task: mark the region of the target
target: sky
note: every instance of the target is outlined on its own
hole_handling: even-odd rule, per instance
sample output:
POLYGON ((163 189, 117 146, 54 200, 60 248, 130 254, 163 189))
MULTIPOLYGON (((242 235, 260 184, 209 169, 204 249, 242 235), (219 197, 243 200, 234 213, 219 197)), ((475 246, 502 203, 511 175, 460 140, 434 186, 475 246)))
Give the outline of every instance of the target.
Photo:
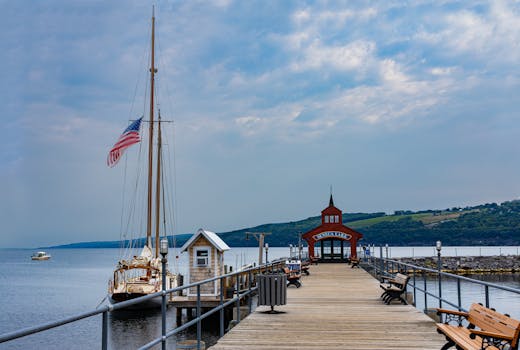
MULTIPOLYGON (((169 145, 174 159, 176 233, 192 233, 201 227, 218 233, 268 223, 294 221, 317 215, 327 206, 331 186, 336 206, 346 212, 370 212, 402 210, 438 209, 512 200, 520 197, 520 13, 520 1, 279 1, 261 0, 155 1, 158 68, 157 87, 162 118, 172 120, 169 145)), ((129 121, 148 112, 142 98, 146 90, 152 1, 14 1, 0 0, 0 79, 2 134, 0 153, 0 247, 34 247, 85 241, 116 240, 120 237, 126 163, 136 156, 138 146, 128 149, 128 158, 112 169, 106 166, 106 155, 129 121)))

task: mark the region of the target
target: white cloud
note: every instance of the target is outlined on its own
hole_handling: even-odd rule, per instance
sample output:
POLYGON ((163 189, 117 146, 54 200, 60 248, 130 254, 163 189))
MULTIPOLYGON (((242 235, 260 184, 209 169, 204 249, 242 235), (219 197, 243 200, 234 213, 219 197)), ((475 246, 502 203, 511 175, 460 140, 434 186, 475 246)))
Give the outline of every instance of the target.
POLYGON ((455 67, 434 67, 430 69, 430 73, 433 75, 438 76, 448 76, 454 73, 455 67))
POLYGON ((391 84, 395 86, 399 86, 405 83, 410 79, 402 72, 402 68, 394 60, 390 59, 383 59, 380 63, 380 72, 382 79, 385 83, 391 84))
POLYGON ((340 8, 334 11, 326 9, 321 11, 319 10, 314 10, 309 7, 297 10, 293 13, 292 18, 294 23, 299 26, 327 26, 340 27, 344 26, 346 22, 350 20, 365 21, 376 16, 378 12, 376 8, 370 7, 361 10, 355 9, 342 9, 340 8))
POLYGON ((495 64, 495 62, 502 62, 514 65, 520 57, 520 11, 517 3, 497 0, 489 3, 489 10, 482 13, 476 12, 470 9, 464 9, 454 12, 447 12, 433 19, 429 19, 437 30, 423 29, 415 35, 418 40, 437 46, 442 54, 448 56, 467 54, 471 54, 474 61, 495 64))
POLYGON ((296 71, 311 69, 315 70, 325 68, 331 68, 339 70, 350 71, 361 68, 369 63, 373 56, 375 49, 375 44, 372 42, 358 40, 342 46, 328 46, 317 40, 302 50, 303 58, 299 61, 293 62, 290 67, 296 71))

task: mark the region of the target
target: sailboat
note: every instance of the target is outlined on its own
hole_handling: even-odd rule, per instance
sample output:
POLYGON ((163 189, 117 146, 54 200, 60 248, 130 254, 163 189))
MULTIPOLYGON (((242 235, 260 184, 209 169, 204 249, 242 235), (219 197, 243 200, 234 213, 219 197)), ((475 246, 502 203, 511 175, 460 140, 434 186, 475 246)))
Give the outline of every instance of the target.
MULTIPOLYGON (((147 181, 146 220, 146 239, 143 247, 139 254, 121 257, 113 273, 113 277, 109 280, 108 295, 110 302, 116 303, 155 293, 161 291, 162 285, 162 268, 161 257, 159 256, 160 228, 166 220, 164 197, 164 187, 162 163, 163 159, 162 155, 163 149, 162 144, 161 117, 159 112, 156 120, 154 111, 155 77, 157 71, 155 64, 155 13, 152 17, 150 69, 150 100, 148 130, 147 181), (155 236, 151 237, 154 229, 155 236), (157 125, 157 132, 153 129, 157 125), (151 219, 155 215, 155 221, 151 219)), ((143 117, 132 123, 123 133, 109 153, 107 164, 111 167, 117 163, 126 149, 132 145, 141 141, 139 133, 143 117)), ((179 276, 166 269, 166 288, 175 288, 178 284, 179 276)), ((161 298, 157 297, 148 303, 138 304, 142 307, 160 306, 161 298)), ((127 252, 136 251, 131 245, 135 242, 131 239, 126 241, 130 246, 127 252)), ((163 236, 167 236, 168 232, 163 232, 163 236)))

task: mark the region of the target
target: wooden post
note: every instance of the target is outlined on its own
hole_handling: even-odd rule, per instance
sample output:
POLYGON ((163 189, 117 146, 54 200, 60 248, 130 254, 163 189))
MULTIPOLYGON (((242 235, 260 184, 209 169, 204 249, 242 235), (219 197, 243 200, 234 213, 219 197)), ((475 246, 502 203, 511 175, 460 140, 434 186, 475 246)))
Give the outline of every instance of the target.
POLYGON ((181 326, 182 320, 182 309, 181 307, 177 307, 176 310, 176 327, 177 327, 181 326))
POLYGON ((264 246, 265 236, 272 234, 269 232, 246 232, 246 239, 249 239, 249 235, 252 235, 259 243, 259 255, 258 264, 261 265, 263 264, 263 250, 264 246))

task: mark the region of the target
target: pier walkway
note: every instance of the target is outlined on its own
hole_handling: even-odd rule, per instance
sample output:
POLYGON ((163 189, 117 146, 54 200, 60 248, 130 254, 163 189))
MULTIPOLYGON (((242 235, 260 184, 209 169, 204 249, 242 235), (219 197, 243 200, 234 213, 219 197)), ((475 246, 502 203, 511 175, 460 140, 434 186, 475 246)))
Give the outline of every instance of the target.
POLYGON ((288 288, 287 305, 274 307, 283 313, 273 314, 265 313, 271 308, 262 306, 242 321, 210 348, 211 350, 250 349, 370 349, 374 350, 395 349, 440 349, 445 343, 445 338, 437 333, 434 321, 412 306, 399 304, 385 305, 379 298, 382 291, 379 287, 379 282, 362 269, 353 269, 347 264, 322 264, 311 267, 311 274, 302 278, 303 286, 298 289, 292 286, 288 288))

